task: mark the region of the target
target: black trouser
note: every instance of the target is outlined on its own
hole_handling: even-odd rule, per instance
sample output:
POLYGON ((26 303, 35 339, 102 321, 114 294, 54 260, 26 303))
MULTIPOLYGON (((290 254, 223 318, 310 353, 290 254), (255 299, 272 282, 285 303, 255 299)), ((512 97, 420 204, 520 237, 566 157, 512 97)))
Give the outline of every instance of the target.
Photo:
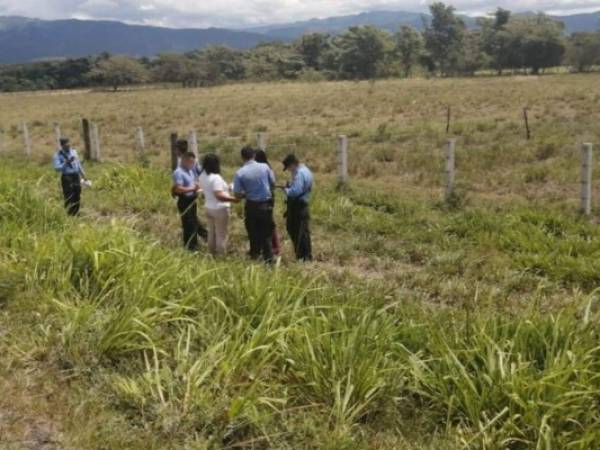
POLYGON ((81 195, 81 182, 79 174, 68 174, 70 175, 63 174, 61 178, 61 182, 63 193, 65 207, 69 215, 74 216, 79 215, 81 195))
POLYGON ((312 261, 312 247, 310 229, 310 216, 309 207, 307 203, 301 200, 295 199, 288 199, 287 208, 287 231, 293 243, 296 256, 298 260, 312 261))
POLYGON ((272 240, 274 231, 273 204, 271 201, 267 202, 258 202, 246 201, 245 214, 245 224, 250 243, 250 257, 254 259, 262 259, 267 262, 272 262, 273 258, 272 240))
POLYGON ((184 247, 190 251, 194 251, 198 250, 198 236, 206 240, 207 236, 207 230, 200 222, 197 215, 197 207, 196 196, 187 197, 182 195, 178 197, 177 207, 181 217, 183 232, 183 237, 184 247))

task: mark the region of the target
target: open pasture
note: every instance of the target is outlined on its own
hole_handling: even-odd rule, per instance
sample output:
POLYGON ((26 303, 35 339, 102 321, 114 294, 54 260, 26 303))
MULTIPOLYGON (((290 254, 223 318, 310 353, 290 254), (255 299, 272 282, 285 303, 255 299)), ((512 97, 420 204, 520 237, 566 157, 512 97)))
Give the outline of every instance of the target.
MULTIPOLYGON (((0 386, 6 394, 0 401, 0 422, 0 445, 20 445, 43 433, 60 448, 174 448, 455 449, 598 448, 600 369, 597 289, 600 284, 600 235, 595 208, 590 218, 579 215, 580 143, 592 142, 600 149, 600 77, 563 75, 543 77, 324 83, 241 84, 207 89, 1 94, 0 127, 5 131, 0 176, 0 386), (238 150, 244 142, 254 143, 258 132, 269 133, 268 152, 275 163, 293 150, 315 170, 318 184, 312 207, 316 262, 307 266, 291 263, 289 248, 280 267, 273 270, 247 264, 240 208, 235 211, 232 255, 221 262, 186 255, 179 248, 179 223, 169 191, 169 134, 175 130, 184 136, 192 127, 198 134, 201 152, 216 150, 224 157, 228 178, 238 164, 238 150), (83 218, 64 218, 57 181, 49 166, 56 121, 80 148, 79 121, 83 116, 99 124, 104 162, 87 164, 95 188, 84 192, 83 218), (443 148, 448 137, 456 137, 456 194, 448 205, 443 202, 444 167, 443 148), (349 185, 337 187, 335 145, 338 134, 349 136, 349 185), (136 127, 145 129, 148 164, 143 166, 136 156, 136 127), (25 161, 19 125, 26 120, 32 139, 32 161, 25 161), (528 107, 532 138, 526 140, 522 113, 528 107), (446 132, 447 105, 452 111, 449 136, 446 132)), ((600 205, 600 182, 592 182, 593 206, 600 205)), ((284 230, 279 200, 277 216, 281 234, 284 230)), ((600 178, 596 157, 592 169, 600 178)))

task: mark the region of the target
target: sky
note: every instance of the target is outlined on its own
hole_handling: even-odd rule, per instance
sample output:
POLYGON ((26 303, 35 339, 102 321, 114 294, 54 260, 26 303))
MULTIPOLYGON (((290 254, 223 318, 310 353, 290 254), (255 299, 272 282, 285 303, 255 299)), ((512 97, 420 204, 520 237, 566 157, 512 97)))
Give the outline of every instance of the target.
MULTIPOLYGON (((178 28, 187 27, 201 28, 213 26, 220 27, 240 28, 277 23, 285 23, 309 19, 351 14, 375 10, 390 10, 423 12, 427 10, 428 1, 422 0, 162 0, 0 0, 0 16, 14 15, 46 19, 76 18, 81 19, 108 19, 133 23, 148 24, 178 28)), ((515 11, 545 11, 550 13, 565 14, 600 10, 600 0, 456 0, 446 2, 453 4, 459 12, 471 15, 477 15, 493 10, 498 6, 515 11)))

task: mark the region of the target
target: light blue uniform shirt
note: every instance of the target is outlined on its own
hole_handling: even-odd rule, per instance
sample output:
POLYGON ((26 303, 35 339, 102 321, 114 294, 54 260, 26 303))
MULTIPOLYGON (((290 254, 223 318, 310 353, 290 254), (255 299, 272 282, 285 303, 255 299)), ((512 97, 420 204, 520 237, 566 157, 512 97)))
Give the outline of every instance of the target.
MULTIPOLYGON (((173 181, 175 185, 184 187, 185 188, 189 188, 197 185, 197 177, 195 168, 188 170, 180 166, 173 173, 173 181)), ((197 194, 193 192, 188 192, 180 195, 187 197, 192 197, 197 194)))
POLYGON ((266 202, 272 199, 272 190, 275 184, 275 177, 273 172, 269 166, 252 160, 248 162, 235 174, 234 181, 233 192, 238 195, 244 194, 247 200, 254 202, 266 202))
POLYGON ((85 176, 83 169, 76 150, 74 149, 70 149, 67 151, 60 149, 55 153, 53 160, 53 166, 56 171, 60 172, 64 175, 69 175, 80 174, 83 176, 85 176), (68 163, 68 160, 73 157, 74 161, 68 163))
POLYGON ((313 188, 314 178, 312 173, 304 164, 300 164, 296 172, 293 177, 290 187, 285 189, 285 193, 289 198, 298 199, 308 203, 310 199, 310 194, 313 188))

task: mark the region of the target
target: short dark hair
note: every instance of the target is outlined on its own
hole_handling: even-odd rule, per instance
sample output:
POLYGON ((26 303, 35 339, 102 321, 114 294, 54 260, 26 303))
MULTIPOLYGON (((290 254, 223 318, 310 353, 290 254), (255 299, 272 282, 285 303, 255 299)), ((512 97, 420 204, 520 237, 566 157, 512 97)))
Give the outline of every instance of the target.
POLYGON ((241 156, 244 161, 246 161, 250 160, 254 158, 256 154, 255 150, 253 148, 249 146, 245 146, 241 151, 241 156))
POLYGON ((284 167, 284 170, 287 170, 290 166, 299 164, 299 160, 296 156, 295 154, 288 154, 284 160, 283 159, 282 163, 284 167))
POLYGON ((175 142, 175 146, 177 150, 181 153, 183 153, 187 152, 188 148, 188 141, 184 139, 180 139, 175 142))
POLYGON ((69 138, 60 138, 59 142, 61 146, 69 144, 70 142, 69 138))
POLYGON ((196 157, 196 155, 192 152, 187 151, 182 155, 182 159, 195 159, 196 157))
POLYGON ((211 153, 205 155, 203 159, 202 166, 203 170, 208 174, 221 174, 220 163, 220 159, 218 155, 211 153))

